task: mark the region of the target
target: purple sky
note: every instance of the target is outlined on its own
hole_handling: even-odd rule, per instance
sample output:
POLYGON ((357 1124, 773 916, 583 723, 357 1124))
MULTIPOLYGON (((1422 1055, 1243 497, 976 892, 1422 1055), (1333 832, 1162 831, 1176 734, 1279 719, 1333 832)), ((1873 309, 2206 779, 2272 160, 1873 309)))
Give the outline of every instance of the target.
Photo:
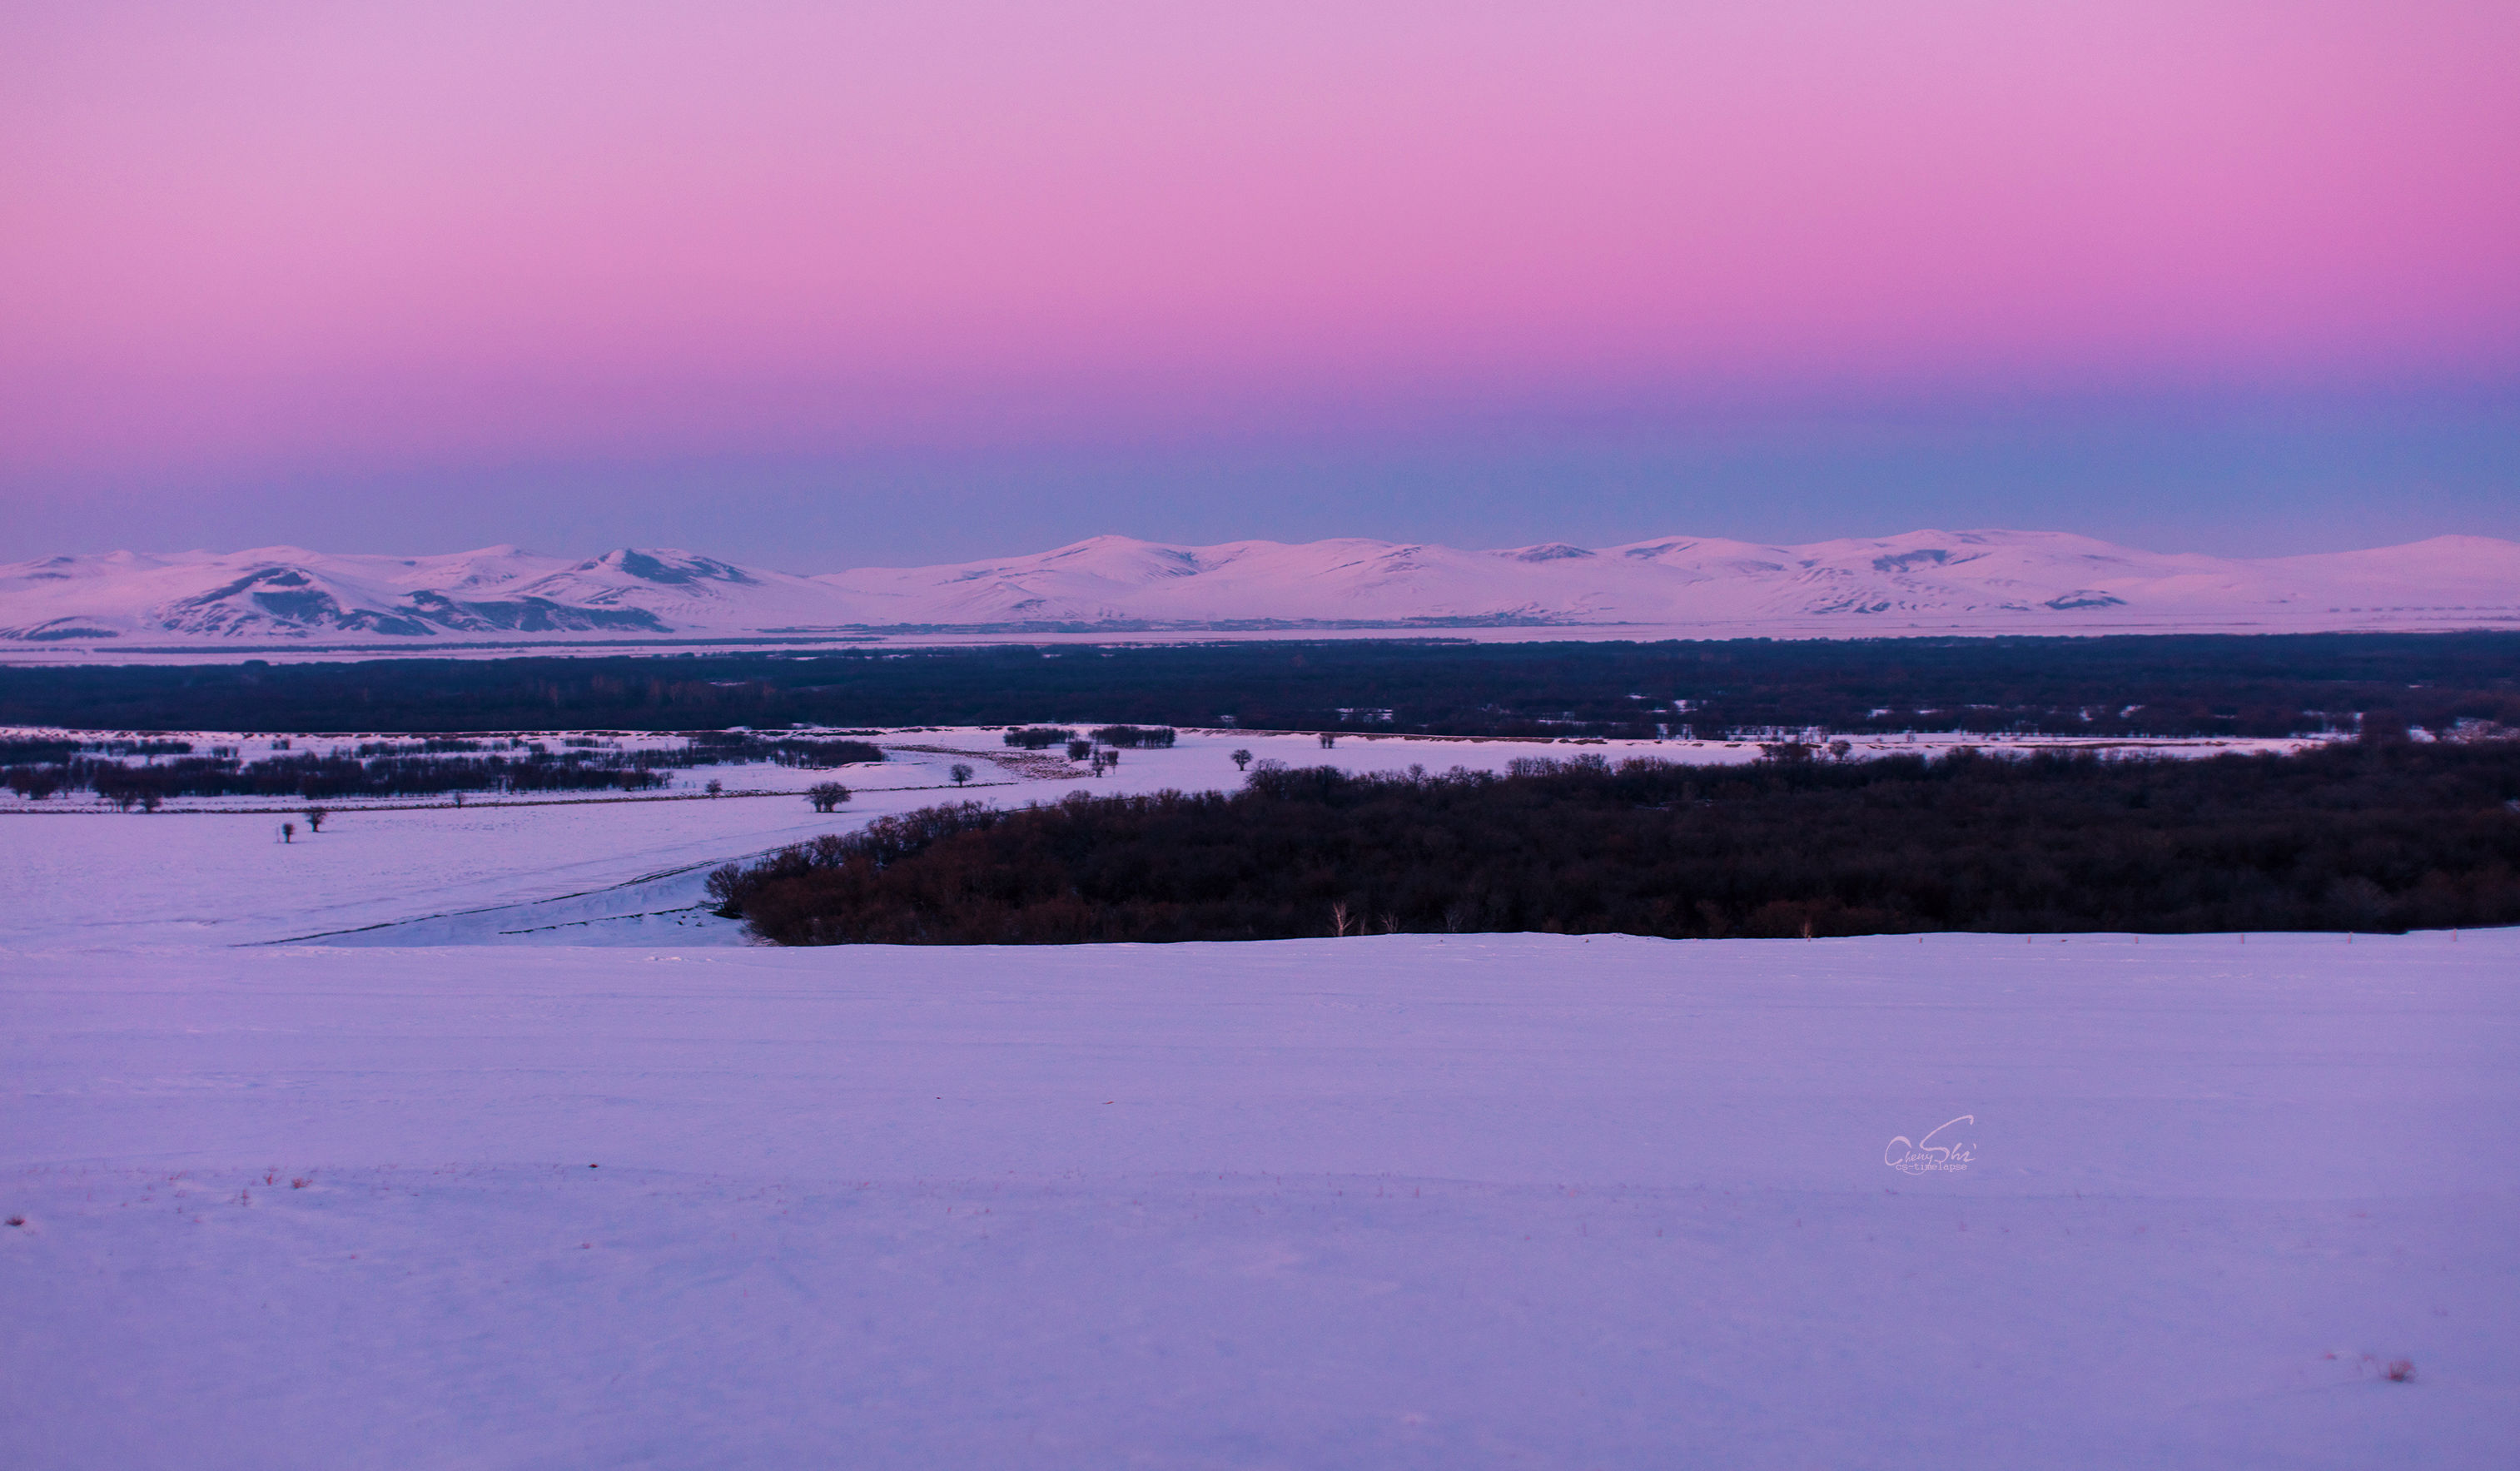
POLYGON ((1953 523, 2058 526, 2171 549, 2293 552, 2463 531, 2520 537, 2520 18, 2509 3, 1654 4, 542 3, 146 5, 87 0, 0 9, 0 554, 296 541, 343 550, 436 551, 506 540, 561 552, 665 542, 803 569, 1020 552, 1102 530, 1179 540, 1362 534, 1483 544, 1692 532, 1791 540, 1953 523))

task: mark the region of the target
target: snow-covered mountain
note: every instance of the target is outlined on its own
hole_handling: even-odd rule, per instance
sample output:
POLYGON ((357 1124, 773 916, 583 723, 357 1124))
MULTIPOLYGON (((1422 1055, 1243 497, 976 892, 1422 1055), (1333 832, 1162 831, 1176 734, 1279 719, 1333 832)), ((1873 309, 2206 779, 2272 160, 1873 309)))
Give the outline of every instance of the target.
POLYGON ((2452 536, 2376 551, 2261 559, 2147 553, 2066 533, 1983 530, 1780 546, 1675 537, 1593 550, 1555 543, 1491 552, 1364 540, 1178 547, 1106 535, 1029 557, 929 567, 867 568, 809 577, 755 569, 681 551, 622 549, 580 562, 498 547, 440 557, 338 556, 281 547, 240 553, 59 557, 0 568, 0 644, 63 646, 494 644, 803 636, 864 630, 942 632, 1065 627, 1197 630, 1241 627, 1506 625, 1660 637, 1676 633, 1817 635, 2520 626, 2520 543, 2452 536))
POLYGON ((683 552, 621 549, 587 561, 542 557, 503 546, 445 556, 414 557, 321 554, 283 546, 231 554, 116 554, 53 557, 0 568, 0 641, 90 643, 111 639, 352 642, 666 636, 695 630, 743 632, 793 619, 831 621, 834 598, 827 587, 810 579, 750 569, 683 552))

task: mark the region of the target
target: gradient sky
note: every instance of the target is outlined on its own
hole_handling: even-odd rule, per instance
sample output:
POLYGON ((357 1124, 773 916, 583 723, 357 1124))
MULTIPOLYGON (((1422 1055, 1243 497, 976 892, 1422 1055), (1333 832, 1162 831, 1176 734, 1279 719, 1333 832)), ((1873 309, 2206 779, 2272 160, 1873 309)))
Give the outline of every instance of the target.
POLYGON ((1017 553, 1102 531, 1187 541, 1355 534, 1484 545, 1693 533, 1793 541, 1955 524, 2063 527, 2168 550, 2294 553, 2462 532, 2520 536, 2520 8, 2507 3, 16 3, 0 22, 0 558, 128 546, 436 551, 506 541, 561 553, 668 543, 801 570, 1017 553))

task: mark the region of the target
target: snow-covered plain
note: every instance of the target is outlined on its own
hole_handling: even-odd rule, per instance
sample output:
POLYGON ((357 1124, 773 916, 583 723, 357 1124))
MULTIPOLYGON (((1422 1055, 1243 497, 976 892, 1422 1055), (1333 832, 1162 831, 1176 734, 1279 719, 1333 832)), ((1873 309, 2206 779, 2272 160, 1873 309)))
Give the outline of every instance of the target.
POLYGON ((17 955, 5 969, 6 1208, 26 1221, 0 1238, 16 1362, 0 1388, 17 1466, 1632 1465, 2008 1467, 2503 1465, 2520 1423, 2520 1259, 2511 935, 2364 940, 1658 942, 1495 936, 1035 951, 194 951, 17 955), (1899 1174, 1883 1151, 1963 1114, 1965 1173, 1899 1174))
MULTIPOLYGON (((14 1351, 0 1392, 11 1464, 30 1467, 1102 1466, 2352 1467, 2508 1465, 2520 1407, 2520 935, 1906 937, 1802 943, 1411 935, 1233 946, 771 951, 659 900, 710 863, 937 798, 942 765, 989 750, 995 732, 921 732, 836 822, 784 792, 744 798, 354 810, 284 846, 265 813, 0 817, 0 1294, 14 1351)), ((1360 767, 1480 765, 1565 746, 1199 736, 1094 780, 1050 781, 985 762, 978 800, 1231 781, 1230 748, 1360 767)))

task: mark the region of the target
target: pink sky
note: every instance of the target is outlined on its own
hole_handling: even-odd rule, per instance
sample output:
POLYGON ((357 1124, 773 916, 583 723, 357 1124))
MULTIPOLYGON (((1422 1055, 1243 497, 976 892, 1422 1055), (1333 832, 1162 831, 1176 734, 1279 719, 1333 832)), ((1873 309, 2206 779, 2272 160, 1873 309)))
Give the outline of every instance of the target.
POLYGON ((1105 438, 1635 390, 1693 394, 2507 379, 2520 356, 2520 7, 2498 4, 2165 3, 1241 4, 1148 3, 140 5, 12 6, 0 20, 0 459, 16 475, 398 461, 1105 438))

